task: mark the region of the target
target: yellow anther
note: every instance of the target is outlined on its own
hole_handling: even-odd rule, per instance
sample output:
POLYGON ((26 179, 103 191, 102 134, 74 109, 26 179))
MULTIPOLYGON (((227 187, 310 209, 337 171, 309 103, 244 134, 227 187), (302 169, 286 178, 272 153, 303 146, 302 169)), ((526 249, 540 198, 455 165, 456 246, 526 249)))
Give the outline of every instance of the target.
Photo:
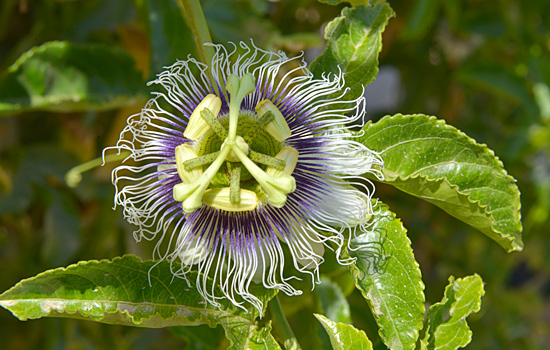
POLYGON ((258 203, 258 200, 255 192, 247 190, 240 189, 240 203, 232 203, 230 199, 230 187, 224 187, 226 188, 210 189, 205 191, 203 198, 204 203, 209 206, 226 211, 235 212, 250 211, 255 209, 258 203))
POLYGON ((265 113, 271 112, 274 117, 272 121, 268 123, 265 127, 266 131, 272 135, 277 141, 281 142, 285 140, 291 136, 291 131, 284 117, 277 107, 269 100, 264 100, 259 102, 255 109, 259 116, 262 117, 265 113))
POLYGON ((195 109, 192 114, 183 135, 190 140, 196 140, 200 138, 210 127, 208 123, 202 118, 201 113, 202 109, 209 109, 216 118, 221 108, 221 99, 213 94, 208 94, 195 109))
POLYGON ((177 171, 182 181, 186 184, 191 183, 199 178, 203 173, 202 167, 197 167, 189 170, 185 170, 184 163, 188 160, 193 159, 198 157, 192 147, 186 144, 182 144, 176 148, 175 152, 176 162, 177 171))
POLYGON ((287 194, 293 192, 296 188, 296 183, 294 178, 289 175, 283 175, 277 178, 268 175, 245 155, 244 152, 237 147, 233 147, 234 152, 241 162, 260 185, 267 196, 267 201, 275 207, 279 208, 283 207, 287 199, 287 194))
POLYGON ((298 159, 298 155, 299 155, 298 151, 294 148, 289 146, 284 146, 281 150, 275 157, 275 158, 283 160, 285 163, 284 169, 280 170, 273 167, 267 167, 266 174, 276 178, 278 178, 284 175, 291 175, 295 169, 298 159))
POLYGON ((182 202, 182 208, 185 213, 190 213, 202 206, 202 201, 204 193, 226 158, 232 147, 227 146, 222 148, 216 159, 210 165, 203 174, 192 182, 188 183, 182 183, 178 184, 173 187, 173 197, 175 201, 182 202))

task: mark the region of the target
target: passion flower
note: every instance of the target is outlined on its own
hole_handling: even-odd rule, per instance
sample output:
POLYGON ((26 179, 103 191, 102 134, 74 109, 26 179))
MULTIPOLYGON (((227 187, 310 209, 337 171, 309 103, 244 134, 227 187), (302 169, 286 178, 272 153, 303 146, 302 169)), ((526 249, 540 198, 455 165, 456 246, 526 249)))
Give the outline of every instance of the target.
POLYGON ((113 182, 116 188, 115 205, 123 206, 125 219, 138 227, 133 236, 137 239, 157 240, 154 257, 172 262, 174 275, 185 278, 192 269, 199 271, 195 286, 207 302, 218 307, 220 298, 226 298, 241 308, 245 300, 261 310, 261 301, 249 291, 250 283, 262 283, 264 287, 278 289, 289 295, 302 294, 287 282, 291 277, 284 277, 285 248, 297 271, 311 275, 314 283, 319 282, 318 269, 326 246, 333 249, 340 263, 347 263, 339 256, 345 241, 344 233, 366 228, 371 213, 372 184, 362 176, 370 172, 380 177, 381 158, 354 139, 346 124, 364 120, 365 104, 363 96, 351 101, 341 100, 346 92, 342 75, 327 75, 317 80, 299 58, 287 58, 283 52, 274 53, 241 43, 231 53, 220 45, 213 45, 216 53, 209 66, 192 59, 176 62, 151 82, 159 88, 140 113, 131 116, 114 149, 131 151, 130 157, 138 165, 122 165, 113 170, 113 182), (223 294, 215 293, 215 285, 223 294))

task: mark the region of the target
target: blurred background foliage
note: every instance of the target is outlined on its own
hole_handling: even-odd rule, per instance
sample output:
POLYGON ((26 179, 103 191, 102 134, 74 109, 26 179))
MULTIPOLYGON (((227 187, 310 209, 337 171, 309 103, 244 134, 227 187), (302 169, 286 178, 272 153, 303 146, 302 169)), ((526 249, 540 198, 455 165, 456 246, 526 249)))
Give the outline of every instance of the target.
MULTIPOLYGON (((515 177, 522 194, 525 250, 519 253, 508 254, 494 242, 426 202, 408 196, 389 186, 379 185, 376 194, 402 219, 413 243, 414 252, 422 270, 428 305, 440 300, 449 275, 460 277, 478 273, 486 284, 481 312, 468 319, 474 334, 470 349, 550 349, 550 241, 547 237, 550 220, 550 26, 550 1, 499 0, 492 2, 477 0, 396 0, 390 2, 397 15, 385 29, 379 78, 367 88, 368 118, 375 120, 388 113, 422 113, 436 115, 495 151, 511 175, 515 177)), ((70 168, 100 156, 104 147, 115 144, 128 116, 139 111, 146 98, 144 94, 113 109, 56 112, 32 109, 22 113, 10 113, 0 118, 0 290, 4 291, 25 277, 82 260, 113 258, 129 252, 150 259, 151 246, 133 241, 131 228, 123 220, 121 210, 113 211, 113 192, 109 165, 85 173, 78 187, 68 188, 63 177, 70 168)), ((7 77, 10 66, 28 49, 56 39, 78 44, 102 44, 131 54, 144 82, 133 89, 141 93, 146 81, 168 65, 193 53, 193 44, 174 0, 84 0, 80 1, 44 0, 4 0, 0 5, 0 72, 7 77)), ((263 49, 284 50, 291 56, 304 51, 307 60, 313 59, 323 47, 322 31, 327 22, 338 15, 343 5, 334 7, 308 0, 207 0, 201 1, 215 43, 253 39, 263 49)), ((6 349, 99 349, 224 348, 227 344, 220 328, 197 327, 154 330, 105 325, 86 321, 55 319, 21 322, 5 310, 0 313, 0 334, 6 349)), ((348 271, 330 260, 321 267, 326 283, 311 293, 309 281, 302 282, 302 297, 282 298, 283 307, 304 349, 318 346, 310 335, 325 334, 311 313, 323 311, 326 294, 338 299, 347 296, 354 325, 366 331, 378 350, 384 348, 377 335, 377 327, 360 294, 354 290, 348 271)), ((5 85, 0 90, 0 96, 11 93, 5 85)))

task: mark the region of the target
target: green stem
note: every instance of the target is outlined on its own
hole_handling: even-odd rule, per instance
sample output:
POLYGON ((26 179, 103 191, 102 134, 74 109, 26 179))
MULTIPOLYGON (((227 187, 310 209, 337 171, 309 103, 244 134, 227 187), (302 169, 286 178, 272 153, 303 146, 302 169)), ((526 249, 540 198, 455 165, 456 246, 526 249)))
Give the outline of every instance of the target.
POLYGON ((286 318, 283 311, 277 294, 269 304, 271 314, 274 328, 278 335, 283 341, 283 347, 287 350, 302 350, 286 318))
POLYGON ((67 172, 65 176, 65 180, 68 186, 73 188, 77 186, 80 182, 82 178, 82 173, 86 172, 99 166, 105 164, 121 160, 126 158, 132 153, 129 151, 124 151, 117 154, 108 155, 108 156, 96 158, 90 161, 81 164, 71 169, 67 172))
POLYGON ((195 44, 198 60, 210 66, 214 51, 213 47, 204 45, 204 43, 211 43, 212 41, 208 27, 199 0, 178 0, 178 4, 181 10, 183 18, 184 18, 192 33, 195 44))
POLYGON ((205 46, 204 43, 213 43, 205 17, 199 0, 177 0, 177 3, 182 13, 182 16, 185 20, 192 33, 197 55, 196 58, 201 62, 211 67, 205 71, 214 89, 218 91, 219 96, 225 95, 226 101, 228 97, 223 88, 219 88, 212 74, 211 69, 215 69, 212 66, 212 60, 216 50, 211 46, 205 46))

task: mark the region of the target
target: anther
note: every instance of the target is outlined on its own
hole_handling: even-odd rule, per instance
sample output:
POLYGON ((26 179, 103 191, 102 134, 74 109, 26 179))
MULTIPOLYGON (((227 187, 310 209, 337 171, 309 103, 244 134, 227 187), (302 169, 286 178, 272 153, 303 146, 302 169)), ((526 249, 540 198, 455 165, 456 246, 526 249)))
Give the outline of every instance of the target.
POLYGON ((192 140, 196 140, 200 138, 210 127, 206 121, 202 118, 201 113, 204 109, 208 110, 213 114, 214 118, 218 115, 221 108, 221 99, 213 94, 209 94, 199 103, 193 112, 189 119, 188 124, 183 134, 187 139, 192 140))
POLYGON ((204 193, 226 158, 232 147, 227 146, 223 148, 214 161, 201 176, 190 183, 182 183, 178 184, 173 187, 173 195, 175 201, 182 202, 183 212, 190 213, 201 207, 204 193))
POLYGON ((266 112, 263 116, 256 120, 255 124, 254 125, 247 134, 243 137, 246 142, 250 144, 258 134, 260 131, 264 129, 267 124, 271 122, 274 118, 274 114, 270 112, 266 112))
POLYGON ((269 100, 264 100, 259 102, 255 109, 259 116, 261 117, 270 112, 273 114, 274 119, 265 126, 266 131, 272 135, 277 141, 282 142, 291 136, 291 131, 284 117, 278 108, 269 100))
POLYGON ((236 204, 240 203, 241 199, 240 194, 240 187, 241 169, 240 165, 236 165, 231 168, 230 177, 230 195, 229 199, 232 204, 236 204))
POLYGON ((220 152, 221 151, 217 151, 212 153, 211 153, 191 159, 189 159, 183 162, 184 170, 189 171, 192 169, 211 163, 216 159, 220 152))
POLYGON ((224 188, 210 189, 205 191, 203 199, 205 204, 212 207, 223 210, 233 212, 251 211, 255 209, 258 203, 258 200, 255 192, 247 190, 241 189, 239 191, 240 203, 234 203, 230 201, 230 188, 226 187, 224 188))
POLYGON ((298 151, 294 148, 289 146, 285 146, 275 157, 275 158, 284 162, 284 166, 281 168, 270 166, 266 169, 266 174, 275 177, 280 177, 284 175, 291 175, 295 169, 298 159, 298 155, 299 155, 298 151))
POLYGON ((202 168, 198 167, 191 169, 186 169, 184 165, 185 162, 190 160, 197 159, 197 156, 192 147, 186 144, 183 144, 175 148, 176 166, 178 174, 183 182, 187 184, 191 183, 199 178, 203 173, 202 168))
POLYGON ((263 164, 276 169, 281 170, 285 167, 285 160, 279 158, 273 157, 260 153, 250 150, 249 154, 248 155, 251 160, 257 163, 263 164))
POLYGON ((212 129, 220 139, 224 140, 227 136, 227 132, 224 127, 223 127, 219 121, 210 110, 205 108, 200 112, 201 116, 212 129))

